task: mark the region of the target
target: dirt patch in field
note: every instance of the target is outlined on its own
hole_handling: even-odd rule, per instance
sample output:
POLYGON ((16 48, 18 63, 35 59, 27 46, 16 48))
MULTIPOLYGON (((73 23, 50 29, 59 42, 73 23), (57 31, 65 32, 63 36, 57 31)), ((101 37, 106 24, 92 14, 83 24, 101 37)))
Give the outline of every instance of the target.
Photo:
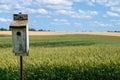
MULTIPOLYGON (((33 36, 42 35, 60 35, 73 34, 83 34, 96 35, 100 35, 113 36, 120 36, 120 33, 114 32, 45 32, 33 31, 29 31, 29 35, 35 35, 33 36)), ((5 35, 11 35, 13 33, 10 31, 0 31, 0 34, 5 35)))

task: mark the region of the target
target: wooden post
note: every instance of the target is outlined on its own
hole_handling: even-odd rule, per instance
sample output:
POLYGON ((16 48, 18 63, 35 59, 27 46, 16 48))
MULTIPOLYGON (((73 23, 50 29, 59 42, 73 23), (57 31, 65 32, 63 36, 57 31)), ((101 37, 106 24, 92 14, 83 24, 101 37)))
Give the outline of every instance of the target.
POLYGON ((20 80, 24 80, 23 67, 23 58, 24 57, 20 56, 20 80))

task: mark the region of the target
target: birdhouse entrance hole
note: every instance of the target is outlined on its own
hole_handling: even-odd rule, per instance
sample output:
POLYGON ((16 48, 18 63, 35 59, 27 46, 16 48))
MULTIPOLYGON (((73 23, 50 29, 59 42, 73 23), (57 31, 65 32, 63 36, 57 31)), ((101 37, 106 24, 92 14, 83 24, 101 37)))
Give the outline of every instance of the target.
POLYGON ((17 36, 21 36, 21 32, 17 32, 17 36))

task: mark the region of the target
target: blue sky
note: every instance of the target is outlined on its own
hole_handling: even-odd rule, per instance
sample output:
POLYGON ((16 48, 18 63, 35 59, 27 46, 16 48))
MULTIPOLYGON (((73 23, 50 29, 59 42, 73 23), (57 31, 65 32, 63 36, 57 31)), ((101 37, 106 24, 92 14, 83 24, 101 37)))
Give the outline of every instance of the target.
POLYGON ((114 30, 120 31, 120 0, 0 0, 0 27, 3 27, 8 29, 11 21, 12 21, 14 12, 15 13, 19 13, 20 12, 25 13, 29 15, 29 26, 30 28, 41 29, 57 31, 116 31, 114 30))

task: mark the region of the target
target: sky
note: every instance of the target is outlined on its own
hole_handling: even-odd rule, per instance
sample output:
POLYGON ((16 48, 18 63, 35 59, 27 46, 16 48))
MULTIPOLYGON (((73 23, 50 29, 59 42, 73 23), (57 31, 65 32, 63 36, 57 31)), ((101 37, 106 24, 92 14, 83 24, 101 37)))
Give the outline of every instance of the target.
POLYGON ((13 14, 17 14, 20 12, 22 12, 24 14, 28 14, 29 18, 29 28, 33 28, 37 30, 42 29, 46 30, 59 31, 72 31, 70 32, 76 31, 74 32, 83 31, 120 31, 120 0, 0 0, 0 29, 1 27, 9 29, 9 24, 10 26, 11 21, 13 21, 13 14))

